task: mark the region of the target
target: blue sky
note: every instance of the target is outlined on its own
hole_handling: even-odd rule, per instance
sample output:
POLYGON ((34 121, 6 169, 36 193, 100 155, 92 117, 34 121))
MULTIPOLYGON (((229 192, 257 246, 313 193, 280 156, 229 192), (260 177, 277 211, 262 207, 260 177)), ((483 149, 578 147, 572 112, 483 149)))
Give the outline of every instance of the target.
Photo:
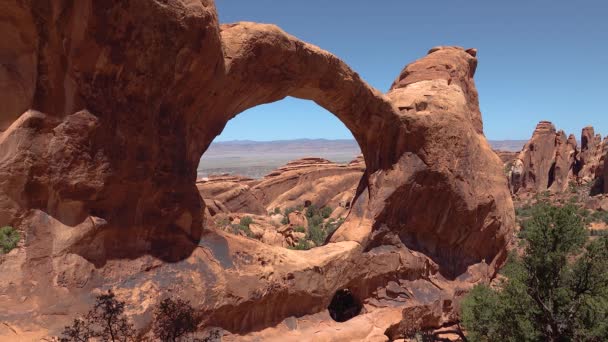
MULTIPOLYGON (((608 1, 491 1, 485 0, 465 1, 429 0, 425 1, 381 0, 376 1, 338 0, 279 1, 275 0, 215 0, 221 22, 251 21, 277 24, 287 32, 333 53, 346 62, 371 85, 385 92, 404 65, 425 55, 430 48, 439 45, 455 45, 478 48, 479 65, 475 76, 487 138, 492 139, 528 139, 538 121, 549 120, 568 133, 579 135, 582 127, 592 124, 602 136, 608 133, 608 1)), ((240 114, 230 122, 216 141, 237 139, 266 140, 301 138, 353 138, 350 133, 339 120, 313 102, 289 98, 275 103, 256 107, 240 114)))

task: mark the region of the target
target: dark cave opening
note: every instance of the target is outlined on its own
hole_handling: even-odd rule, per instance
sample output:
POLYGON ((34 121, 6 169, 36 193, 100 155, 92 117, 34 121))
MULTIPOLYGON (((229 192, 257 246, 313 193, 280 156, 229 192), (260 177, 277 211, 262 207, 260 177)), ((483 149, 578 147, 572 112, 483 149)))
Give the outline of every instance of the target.
POLYGON ((347 321, 356 316, 361 312, 363 306, 360 300, 353 295, 350 290, 346 289, 341 289, 336 292, 328 308, 330 315, 335 321, 339 322, 343 322, 347 321))

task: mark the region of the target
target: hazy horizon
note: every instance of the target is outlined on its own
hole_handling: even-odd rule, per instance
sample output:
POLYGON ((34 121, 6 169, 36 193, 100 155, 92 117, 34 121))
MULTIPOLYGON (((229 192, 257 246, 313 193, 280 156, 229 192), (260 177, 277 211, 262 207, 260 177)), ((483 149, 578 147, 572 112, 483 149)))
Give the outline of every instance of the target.
MULTIPOLYGON (((361 154, 358 143, 353 139, 326 139, 303 138, 296 139, 265 141, 255 141, 247 139, 224 141, 214 141, 200 159, 197 171, 199 177, 206 177, 213 174, 232 174, 256 178, 260 178, 279 167, 291 161, 306 157, 319 157, 338 163, 348 163, 361 154)), ((490 140, 489 142, 493 148, 509 151, 517 151, 521 149, 527 140, 490 140)))

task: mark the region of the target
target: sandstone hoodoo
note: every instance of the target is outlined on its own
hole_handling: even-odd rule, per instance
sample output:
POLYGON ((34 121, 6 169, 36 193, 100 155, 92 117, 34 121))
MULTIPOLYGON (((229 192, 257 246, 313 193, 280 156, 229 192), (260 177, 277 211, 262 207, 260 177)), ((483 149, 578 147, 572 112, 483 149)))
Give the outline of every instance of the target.
MULTIPOLYGON (((0 52, 3 67, 12 73, 0 73, 1 99, 10 105, 2 108, 0 144, 0 224, 15 227, 24 237, 17 248, 0 260, 1 339, 37 340, 56 335, 92 302, 95 295, 111 289, 126 306, 125 311, 141 334, 149 334, 153 307, 168 293, 189 301, 204 318, 200 327, 219 327, 225 339, 297 339, 315 330, 315 337, 338 340, 385 338, 384 330, 403 321, 406 312, 421 311, 433 316, 437 306, 445 311, 438 319, 428 320, 426 330, 454 323, 451 304, 477 282, 487 282, 505 260, 514 224, 513 207, 502 164, 485 139, 473 77, 477 63, 476 50, 453 47, 437 47, 404 69, 386 95, 368 85, 340 59, 271 25, 247 22, 219 25, 213 1, 80 1, 55 3, 10 1, 1 4, 4 28, 0 52), (209 186, 196 182, 196 169, 201 156, 230 119, 249 108, 288 96, 312 100, 334 114, 350 130, 364 153, 365 171, 355 164, 341 190, 356 187, 342 223, 323 246, 304 251, 292 250, 214 228, 205 213, 205 195, 215 211, 273 209, 293 169, 280 170, 281 183, 269 177, 253 185, 242 179, 210 181, 209 186), (336 294, 345 289, 350 293, 338 302, 352 318, 343 323, 331 321, 329 309, 336 294), (221 182, 235 182, 247 200, 241 203, 221 182)), ((320 192, 317 198, 292 197, 297 201, 335 203, 348 200, 320 192)), ((542 173, 551 169, 551 164, 543 160, 542 173)))
POLYGON ((603 175, 605 162, 605 156, 608 150, 605 138, 603 143, 601 136, 594 133, 593 127, 589 126, 583 129, 581 135, 581 145, 579 149, 575 136, 571 134, 566 138, 564 131, 557 131, 552 123, 547 121, 541 121, 537 126, 531 138, 519 154, 514 159, 508 160, 507 154, 505 164, 508 168, 508 175, 511 191, 515 194, 534 194, 549 191, 553 193, 561 193, 567 190, 570 186, 589 185, 591 194, 605 192, 604 187, 603 175))

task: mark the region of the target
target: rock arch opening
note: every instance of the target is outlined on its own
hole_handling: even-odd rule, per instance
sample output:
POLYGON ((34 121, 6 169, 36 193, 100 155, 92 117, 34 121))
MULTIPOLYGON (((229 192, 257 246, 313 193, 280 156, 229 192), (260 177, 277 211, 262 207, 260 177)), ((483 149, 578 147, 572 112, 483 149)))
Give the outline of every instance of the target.
POLYGON ((203 155, 199 163, 196 186, 206 207, 205 213, 209 227, 261 241, 267 244, 294 249, 310 249, 325 244, 329 236, 345 222, 366 168, 359 144, 345 125, 331 113, 310 101, 288 97, 283 100, 254 107, 241 113, 227 123, 224 129, 203 155))
POLYGON ((363 306, 360 300, 348 289, 340 289, 335 293, 329 306, 328 305, 328 310, 332 319, 337 322, 345 322, 355 317, 361 313, 363 306))

